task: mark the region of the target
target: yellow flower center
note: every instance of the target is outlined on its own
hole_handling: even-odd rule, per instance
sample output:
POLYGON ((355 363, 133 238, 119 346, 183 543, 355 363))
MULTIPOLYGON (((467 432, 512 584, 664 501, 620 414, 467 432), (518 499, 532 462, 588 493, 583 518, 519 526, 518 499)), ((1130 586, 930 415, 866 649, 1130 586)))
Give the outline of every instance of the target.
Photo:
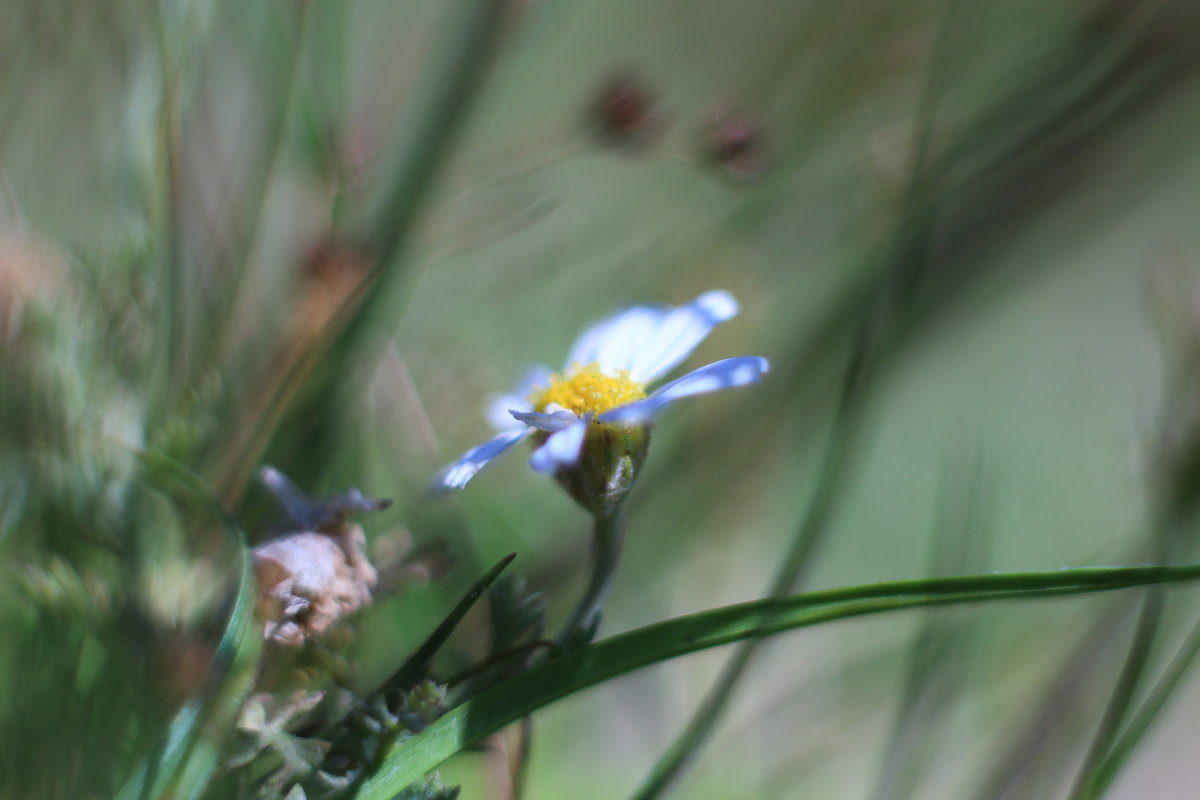
POLYGON ((590 413, 599 414, 619 406, 646 398, 644 385, 631 381, 625 369, 612 376, 600 371, 598 364, 593 363, 585 366, 573 365, 563 376, 554 373, 547 388, 537 387, 530 397, 536 411, 543 412, 550 404, 556 404, 580 416, 590 413))

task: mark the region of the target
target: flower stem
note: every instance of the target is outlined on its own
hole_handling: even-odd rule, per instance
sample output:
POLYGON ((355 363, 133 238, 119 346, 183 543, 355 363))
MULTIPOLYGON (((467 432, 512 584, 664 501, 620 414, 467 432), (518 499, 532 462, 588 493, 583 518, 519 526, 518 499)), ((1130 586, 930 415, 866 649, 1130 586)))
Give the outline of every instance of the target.
POLYGON ((594 514, 594 524, 592 544, 592 573, 587 589, 573 613, 557 638, 558 644, 568 650, 589 642, 598 628, 601 610, 616 571, 622 543, 619 508, 608 510, 597 510, 594 514))
MULTIPOLYGON (((1110 752, 1123 728, 1142 683, 1162 634, 1166 598, 1163 592, 1150 588, 1144 595, 1136 626, 1119 676, 1068 797, 1072 800, 1094 800, 1104 791, 1096 782, 1100 777, 1098 772, 1109 758, 1110 752)), ((1151 547, 1155 563, 1171 564, 1189 527, 1189 515, 1173 508, 1166 523, 1153 529, 1151 547)), ((1115 774, 1104 779, 1110 783, 1115 774)))
POLYGON ((1114 781, 1124 764, 1148 731, 1172 694, 1180 685, 1200 652, 1200 624, 1197 624, 1179 650, 1165 673, 1111 747, 1106 757, 1095 769, 1090 786, 1097 797, 1102 796, 1114 781))

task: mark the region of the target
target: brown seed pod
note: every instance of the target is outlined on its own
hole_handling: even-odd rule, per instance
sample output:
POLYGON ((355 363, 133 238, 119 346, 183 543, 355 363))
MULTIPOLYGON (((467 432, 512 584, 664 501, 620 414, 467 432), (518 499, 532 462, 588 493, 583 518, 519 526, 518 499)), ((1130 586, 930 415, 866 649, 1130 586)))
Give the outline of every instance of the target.
POLYGON ((648 145, 663 129, 661 118, 655 113, 656 94, 640 79, 629 72, 619 72, 611 75, 602 82, 588 110, 587 121, 590 129, 605 143, 626 148, 638 148, 648 145))
POLYGON ((391 501, 370 498, 354 488, 321 501, 305 496, 280 470, 267 466, 261 472, 261 481, 275 496, 296 529, 256 547, 253 552, 255 574, 259 589, 257 612, 264 623, 264 636, 269 643, 285 647, 299 647, 309 640, 323 638, 335 631, 339 623, 370 603, 379 575, 366 554, 366 539, 362 527, 346 520, 350 513, 385 509, 391 501))
POLYGON ((768 161, 765 139, 765 129, 762 123, 748 114, 719 108, 714 112, 708 129, 704 134, 702 148, 705 159, 719 166, 731 177, 740 180, 747 180, 760 176, 766 169, 768 161))

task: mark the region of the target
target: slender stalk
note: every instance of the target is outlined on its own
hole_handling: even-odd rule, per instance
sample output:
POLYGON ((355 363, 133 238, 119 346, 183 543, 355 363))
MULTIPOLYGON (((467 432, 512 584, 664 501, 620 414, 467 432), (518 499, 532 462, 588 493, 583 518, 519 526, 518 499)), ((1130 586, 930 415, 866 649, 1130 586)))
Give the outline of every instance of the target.
MULTIPOLYGON (((156 750, 137 765, 117 794, 118 800, 139 800, 152 797, 194 797, 204 790, 217 766, 220 743, 203 740, 230 730, 251 687, 262 639, 253 633, 256 592, 251 555, 245 543, 245 536, 224 507, 215 501, 215 510, 225 523, 236 544, 241 559, 236 600, 212 659, 210 669, 213 676, 218 676, 205 691, 190 699, 176 714, 156 750)), ((143 455, 147 462, 163 467, 208 503, 216 500, 200 479, 184 467, 156 454, 147 452, 143 455)))
POLYGON ((1107 756, 1096 769, 1090 787, 1095 797, 1102 796, 1109 788, 1130 756, 1152 725, 1170 697, 1190 670, 1200 650, 1200 623, 1196 624, 1163 676, 1113 745, 1107 756))
MULTIPOLYGON (((932 609, 924 615, 921 628, 910 647, 902 694, 872 797, 876 800, 899 800, 912 797, 932 754, 941 714, 960 691, 969 655, 970 622, 950 609, 932 609)), ((975 468, 948 474, 950 481, 961 475, 966 484, 959 489, 965 496, 959 504, 945 503, 930 560, 929 574, 938 577, 983 570, 984 560, 979 540, 984 530, 980 502, 983 485, 982 472, 976 459, 975 468)))
POLYGON ((594 516, 594 525, 592 543, 591 575, 587 589, 557 639, 558 644, 566 649, 585 644, 593 638, 598 627, 603 604, 609 590, 617 568, 623 537, 620 522, 620 509, 608 511, 597 511, 594 516))
POLYGON ((249 264, 254 252, 271 185, 274 177, 290 120, 294 114, 295 96, 308 27, 311 3, 316 0, 299 0, 295 7, 293 39, 285 57, 282 86, 274 88, 280 92, 269 119, 265 139, 265 151, 256 163, 257 171, 247 185, 246 218, 238 233, 230 265, 230 271, 225 280, 227 288, 223 311, 226 318, 222 333, 223 341, 216 351, 217 358, 223 358, 233 346, 234 323, 240 292, 249 264))
MULTIPOLYGON (((238 479, 279 438, 278 424, 286 411, 305 422, 303 435, 290 437, 286 449, 305 452, 336 452, 346 435, 347 409, 360 398, 363 376, 347 376, 348 365, 359 365, 363 371, 374 367, 406 305, 405 268, 409 262, 413 233, 479 93, 491 55, 503 29, 501 17, 507 4, 499 0, 459 0, 448 13, 450 29, 437 49, 429 69, 414 92, 399 140, 383 173, 378 207, 364 236, 367 245, 363 255, 369 263, 364 277, 338 304, 318 341, 290 366, 281 384, 287 389, 278 393, 262 416, 248 416, 254 428, 253 440, 229 459, 230 482, 240 491, 238 479)), ((316 474, 305 479, 318 481, 316 474)))
MULTIPOLYGON (((1141 683, 1162 630, 1165 601, 1164 593, 1155 586, 1145 592, 1135 629, 1116 684, 1068 797, 1072 800, 1088 800, 1099 796, 1094 785, 1098 769, 1107 758, 1125 721, 1141 683)), ((1165 524, 1155 527, 1152 534, 1151 549, 1157 563, 1170 564, 1187 529, 1187 514, 1173 507, 1165 524)))
POLYGON ((183 289, 181 283, 182 276, 180 231, 181 169, 179 149, 179 114, 178 81, 179 65, 177 55, 173 50, 166 9, 163 2, 151 3, 156 50, 163 81, 158 124, 163 206, 160 219, 162 243, 159 302, 160 320, 157 336, 159 345, 158 360, 156 364, 159 392, 154 399, 160 414, 165 414, 169 408, 185 364, 182 351, 185 328, 178 304, 183 289))
MULTIPOLYGON (((929 225, 912 226, 910 216, 928 206, 923 199, 929 190, 927 174, 933 122, 942 87, 937 79, 942 72, 937 68, 947 56, 951 15, 960 0, 950 0, 940 21, 919 110, 922 126, 913 148, 912 165, 900 220, 890 245, 899 256, 900 267, 882 287, 873 308, 869 309, 859 328, 858 338, 845 372, 834 427, 817 488, 783 562, 772 581, 766 597, 779 598, 798 589, 815 552, 826 536, 828 521, 842 495, 877 359, 890 342, 889 331, 894 325, 895 305, 902 306, 908 296, 904 289, 909 269, 924 262, 925 236, 909 234, 910 227, 927 232, 929 225)), ((757 638, 744 641, 725 665, 719 677, 683 731, 662 756, 635 795, 633 800, 652 800, 662 795, 682 772, 710 734, 762 640, 757 638)))
MULTIPOLYGON (((779 599, 800 584, 806 568, 825 537, 827 523, 839 500, 846 480, 859 424, 863 390, 862 354, 851 363, 838 416, 828 447, 819 483, 803 520, 781 566, 772 582, 767 595, 768 599, 779 599)), ((759 638, 751 638, 742 643, 725 664, 718 678, 683 730, 659 760, 634 796, 635 800, 651 800, 661 795, 684 771, 712 732, 735 688, 763 640, 759 638)))
POLYGON ((1098 767, 1105 761, 1114 740, 1123 723, 1140 684, 1161 628, 1164 599, 1162 592, 1150 588, 1145 595, 1126 658, 1109 702, 1088 750, 1069 797, 1073 800, 1098 797, 1094 783, 1098 767))
POLYGON ((409 126, 400 136, 403 143, 396 151, 370 232, 374 251, 376 280, 346 335, 351 337, 362 336, 376 324, 390 334, 394 323, 400 270, 388 269, 407 256, 412 232, 433 186, 440 175, 483 83, 485 71, 501 30, 501 16, 506 4, 497 0, 462 0, 456 8, 454 32, 444 38, 444 48, 431 78, 421 88, 423 94, 412 103, 421 112, 408 115, 409 126))
POLYGON ((1028 705, 1031 713, 1019 723, 1004 745, 1001 754, 990 759, 989 766, 977 792, 970 796, 976 800, 1006 800, 1031 794, 1025 782, 1038 765, 1048 764, 1063 747, 1068 739, 1064 732, 1073 712, 1083 704, 1083 695, 1094 672, 1118 645, 1117 638, 1133 610, 1127 603, 1114 600, 1107 603, 1053 672, 1050 679, 1028 705))
POLYGON ((533 740, 533 726, 532 717, 526 716, 519 725, 519 734, 518 751, 515 755, 515 764, 511 770, 512 774, 510 792, 510 800, 521 800, 528 784, 528 772, 533 740))

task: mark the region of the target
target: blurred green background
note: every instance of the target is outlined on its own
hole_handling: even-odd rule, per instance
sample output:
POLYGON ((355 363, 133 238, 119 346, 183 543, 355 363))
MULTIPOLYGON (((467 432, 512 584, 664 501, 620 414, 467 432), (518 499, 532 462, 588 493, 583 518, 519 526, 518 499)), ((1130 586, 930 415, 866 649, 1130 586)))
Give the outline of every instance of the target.
MULTIPOLYGON (((444 578, 378 600, 354 646, 361 686, 377 681, 418 644, 483 565, 515 550, 515 569, 549 593, 551 620, 565 617, 583 578, 590 521, 518 451, 487 469, 460 496, 430 497, 425 488, 434 471, 488 435, 480 408, 534 362, 558 367, 584 324, 633 302, 683 303, 711 287, 731 290, 743 313, 714 332, 688 365, 736 355, 766 355, 774 368, 762 385, 680 404, 663 417, 630 507, 627 549, 604 620, 604 633, 761 596, 812 500, 830 442, 853 453, 805 584, 815 588, 928 575, 938 529, 975 542, 967 572, 1129 562, 1151 522, 1167 384, 1195 337, 1200 98, 1200 16, 1186 0, 881 0, 577 2, 525 0, 504 4, 460 120, 430 181, 357 350, 322 361, 243 467, 269 460, 317 495, 353 485, 397 502, 363 524, 375 544, 405 528, 416 543, 444 542, 454 564, 444 578), (613 74, 633 75, 652 103, 648 141, 631 144, 595 129, 596 94, 613 74), (763 172, 743 179, 705 154, 721 113, 745 115, 763 172), (845 363, 862 346, 871 374, 850 442, 831 438, 845 363), (323 401, 330 386, 348 405, 323 401)), ((231 419, 251 406, 277 342, 302 321, 306 261, 323 240, 356 241, 377 222, 393 148, 421 108, 420 80, 438 65, 471 3, 302 0, 173 3, 0 0, 0 161, 5 241, 35 240, 57 252, 92 323, 74 334, 114 362, 129 357, 119 383, 146 424, 143 438, 216 483, 231 419), (156 417, 150 356, 164 336, 176 341, 177 401, 156 417), (183 277, 166 331, 155 270, 171 258, 183 277), (164 103, 177 103, 173 157, 164 156, 164 103)), ((888 747, 918 613, 863 619, 778 637, 759 654, 718 731, 677 791, 684 798, 872 797, 888 747)), ((1078 636, 1101 613, 1124 625, 1107 598, 1018 602, 956 612, 961 642, 946 701, 915 739, 925 754, 914 797, 974 798, 1078 636)), ((535 718, 528 798, 627 797, 698 704, 728 653, 722 649, 657 666, 559 703, 535 718)), ((1120 662, 1112 646, 1080 681, 1039 761, 1014 774, 1012 797, 1059 797, 1071 778, 1120 662)), ((1196 780, 1196 686, 1180 694, 1111 797, 1176 797, 1196 780)), ((470 797, 506 797, 495 758, 461 756, 443 772, 470 797)), ((186 523, 162 567, 223 575, 222 548, 191 540, 186 523)), ((253 542, 263 539, 272 511, 245 472, 230 495, 253 542)), ((33 665, 14 652, 3 658, 10 698, 33 665)), ((21 737, 28 722, 7 702, 0 738, 21 737)), ((146 649, 100 656, 158 670, 146 649)), ((182 624, 203 628, 221 609, 213 598, 182 624)), ((36 534, 6 519, 9 552, 36 534)), ((1186 622, 1192 593, 1181 589, 1171 624, 1186 622)))

